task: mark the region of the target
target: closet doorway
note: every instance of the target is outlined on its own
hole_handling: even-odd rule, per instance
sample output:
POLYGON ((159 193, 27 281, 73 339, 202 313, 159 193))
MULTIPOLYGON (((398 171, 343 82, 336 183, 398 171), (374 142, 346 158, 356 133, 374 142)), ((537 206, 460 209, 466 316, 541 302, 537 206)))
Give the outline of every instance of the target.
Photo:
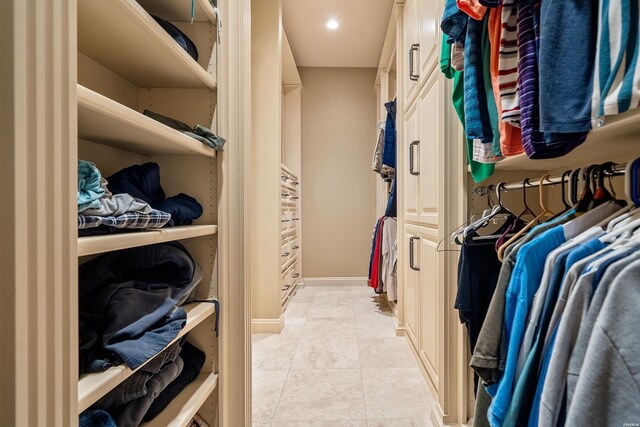
POLYGON ((395 264, 397 225, 395 206, 395 133, 396 63, 404 57, 395 53, 398 7, 393 0, 359 0, 318 2, 311 0, 253 0, 252 5, 252 199, 250 276, 252 285, 252 410, 253 426, 427 426, 435 401, 397 318, 397 294, 395 264))

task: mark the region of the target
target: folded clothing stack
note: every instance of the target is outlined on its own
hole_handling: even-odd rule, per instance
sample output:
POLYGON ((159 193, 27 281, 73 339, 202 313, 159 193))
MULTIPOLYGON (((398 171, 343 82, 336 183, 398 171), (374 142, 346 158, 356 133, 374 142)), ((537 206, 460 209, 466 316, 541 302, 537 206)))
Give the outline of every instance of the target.
POLYGON ((185 247, 177 241, 107 253, 79 266, 79 309, 80 373, 101 371, 124 362, 130 369, 136 369, 161 351, 175 338, 186 323, 186 311, 179 306, 193 300, 195 287, 202 280, 203 274, 185 247))
POLYGON ((202 207, 197 200, 183 193, 167 198, 161 186, 159 167, 155 162, 131 166, 120 171, 105 180, 94 163, 78 160, 78 224, 79 234, 84 236, 88 235, 105 234, 127 230, 157 229, 166 226, 191 224, 193 220, 201 216, 203 211, 202 207))
POLYGON ((184 338, 175 343, 161 353, 113 390, 80 415, 80 424, 84 427, 136 427, 143 422, 147 422, 153 419, 164 410, 175 397, 198 376, 204 364, 206 357, 203 352, 191 344, 184 338))
POLYGON ((113 194, 108 188, 108 183, 102 176, 95 164, 78 159, 78 227, 81 235, 96 234, 102 234, 127 229, 140 229, 159 228, 164 226, 172 219, 169 213, 154 209, 147 203, 128 194, 113 194))

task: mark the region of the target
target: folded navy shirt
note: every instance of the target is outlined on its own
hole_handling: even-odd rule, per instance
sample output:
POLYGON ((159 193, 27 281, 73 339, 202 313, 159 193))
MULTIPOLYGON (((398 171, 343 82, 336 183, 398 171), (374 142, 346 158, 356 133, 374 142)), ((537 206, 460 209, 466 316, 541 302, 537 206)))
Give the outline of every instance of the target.
POLYGON ((133 165, 123 169, 108 177, 108 188, 113 194, 126 193, 133 197, 145 201, 155 209, 170 213, 174 225, 188 225, 201 216, 204 210, 196 199, 183 193, 167 198, 160 182, 160 169, 158 163, 150 162, 139 165, 133 165))

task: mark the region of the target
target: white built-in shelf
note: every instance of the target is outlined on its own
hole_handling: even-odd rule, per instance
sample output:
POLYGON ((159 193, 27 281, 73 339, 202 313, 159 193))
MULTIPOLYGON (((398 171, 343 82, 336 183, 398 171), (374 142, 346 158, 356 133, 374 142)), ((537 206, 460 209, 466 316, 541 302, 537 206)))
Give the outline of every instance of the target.
POLYGON ((217 225, 191 225, 185 226, 170 227, 154 230, 135 232, 118 233, 106 235, 79 237, 77 250, 79 256, 83 256, 130 248, 160 243, 204 236, 213 235, 217 233, 217 225))
POLYGON ((587 165, 601 163, 608 161, 622 161, 640 155, 640 109, 634 109, 623 114, 607 117, 604 126, 591 132, 585 142, 565 156, 553 159, 546 159, 536 160, 530 159, 524 154, 506 158, 496 165, 496 170, 531 170, 542 171, 566 169, 570 169, 587 165))
POLYGON ((216 151, 200 142, 155 120, 129 108, 111 99, 78 84, 77 88, 78 110, 78 137, 87 140, 129 151, 142 154, 182 154, 203 155, 212 158, 216 156, 216 151))
MULTIPOLYGON (((102 372, 90 373, 81 376, 78 383, 78 409, 79 413, 86 409, 133 374, 145 364, 135 370, 133 370, 123 365, 116 366, 102 372)), ((214 304, 206 302, 188 304, 182 307, 187 311, 187 322, 184 328, 180 331, 178 335, 169 345, 175 342, 209 317, 215 313, 214 304)))
MULTIPOLYGON (((169 21, 182 22, 191 22, 192 0, 138 0, 138 3, 149 13, 169 21)), ((210 22, 215 23, 217 19, 214 9, 209 0, 195 0, 195 8, 193 22, 210 22)))
POLYGON ((113 0, 109 1, 79 0, 77 4, 77 28, 78 50, 141 88, 216 88, 216 80, 180 47, 135 0, 113 0))
POLYGON ((216 388, 218 383, 218 375, 214 373, 206 373, 201 374, 178 395, 171 402, 157 417, 147 423, 141 425, 145 427, 186 427, 216 388))

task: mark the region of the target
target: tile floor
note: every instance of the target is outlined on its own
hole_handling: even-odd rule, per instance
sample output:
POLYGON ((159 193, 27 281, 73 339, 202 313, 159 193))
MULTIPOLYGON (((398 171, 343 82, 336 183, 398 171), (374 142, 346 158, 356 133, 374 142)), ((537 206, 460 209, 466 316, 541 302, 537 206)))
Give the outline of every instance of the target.
POLYGON ((400 427, 429 426, 428 417, 435 401, 424 380, 404 338, 395 336, 394 318, 384 297, 377 297, 371 289, 364 286, 358 287, 333 286, 329 287, 309 287, 299 289, 285 311, 285 328, 281 334, 254 334, 253 342, 253 427, 400 427))

